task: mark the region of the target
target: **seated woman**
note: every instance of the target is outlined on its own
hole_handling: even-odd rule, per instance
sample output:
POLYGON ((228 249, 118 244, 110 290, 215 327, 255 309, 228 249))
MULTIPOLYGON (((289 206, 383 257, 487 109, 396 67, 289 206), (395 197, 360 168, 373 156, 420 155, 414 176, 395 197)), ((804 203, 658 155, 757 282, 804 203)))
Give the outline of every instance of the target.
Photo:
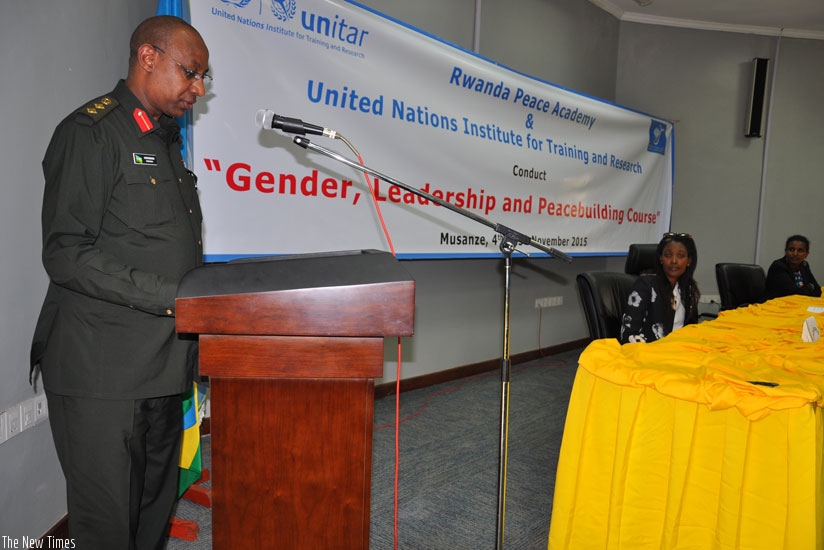
POLYGON ((655 274, 641 275, 631 291, 622 320, 620 343, 652 342, 685 325, 697 323, 700 293, 697 284, 693 278, 697 263, 697 250, 692 236, 687 234, 665 233, 657 248, 658 261, 655 274))
POLYGON ((785 245, 785 255, 772 263, 768 271, 766 282, 766 293, 768 299, 796 294, 819 297, 821 293, 821 288, 814 277, 806 260, 809 250, 809 240, 801 235, 793 235, 788 238, 785 245))

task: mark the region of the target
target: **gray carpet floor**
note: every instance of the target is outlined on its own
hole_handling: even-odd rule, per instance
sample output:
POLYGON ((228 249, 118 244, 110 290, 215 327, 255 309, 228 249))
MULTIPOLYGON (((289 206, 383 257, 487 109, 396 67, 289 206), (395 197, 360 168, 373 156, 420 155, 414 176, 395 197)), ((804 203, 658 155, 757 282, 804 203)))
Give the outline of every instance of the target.
MULTIPOLYGON (((405 550, 469 550, 494 549, 496 545, 501 394, 502 388, 500 372, 496 370, 485 374, 400 394, 400 445, 398 507, 398 548, 405 550)), ((505 549, 546 549, 556 468, 567 407, 581 349, 513 366, 510 384, 504 544, 505 549)), ((395 395, 375 401, 370 542, 371 550, 393 549, 394 543, 395 395)), ((209 509, 181 499, 176 512, 177 517, 196 521, 199 526, 198 539, 192 542, 170 537, 166 550, 203 550, 211 548, 211 515, 209 509)), ((210 437, 205 435, 201 440, 204 466, 210 466, 210 437)))

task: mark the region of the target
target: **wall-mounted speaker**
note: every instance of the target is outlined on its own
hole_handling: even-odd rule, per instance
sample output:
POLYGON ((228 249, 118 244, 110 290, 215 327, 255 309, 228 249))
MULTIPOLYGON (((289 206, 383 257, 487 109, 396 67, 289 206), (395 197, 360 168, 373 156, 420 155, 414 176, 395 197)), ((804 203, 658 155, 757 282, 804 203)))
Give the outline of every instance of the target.
POLYGON ((770 60, 767 58, 754 58, 752 64, 752 83, 749 103, 746 116, 745 137, 762 137, 762 131, 767 84, 770 60))

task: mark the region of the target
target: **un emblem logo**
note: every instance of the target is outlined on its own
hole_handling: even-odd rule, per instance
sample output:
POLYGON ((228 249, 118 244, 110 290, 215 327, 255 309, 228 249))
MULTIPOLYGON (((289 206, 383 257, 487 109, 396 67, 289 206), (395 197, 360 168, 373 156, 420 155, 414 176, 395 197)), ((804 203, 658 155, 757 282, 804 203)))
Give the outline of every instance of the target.
POLYGON ((280 21, 285 22, 293 18, 296 12, 296 0, 271 0, 271 10, 274 16, 280 21))
POLYGON ((666 125, 660 122, 652 120, 649 132, 649 136, 648 151, 661 154, 665 154, 667 142, 666 129, 666 125))
POLYGON ((252 0, 220 0, 224 3, 229 4, 236 6, 240 8, 246 7, 251 1, 252 0))

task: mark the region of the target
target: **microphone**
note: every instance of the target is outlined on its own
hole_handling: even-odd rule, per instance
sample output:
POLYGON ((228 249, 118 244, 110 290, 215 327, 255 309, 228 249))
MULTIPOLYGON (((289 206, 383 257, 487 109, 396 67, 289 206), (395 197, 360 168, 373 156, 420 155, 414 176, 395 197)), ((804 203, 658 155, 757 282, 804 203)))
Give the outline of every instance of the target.
POLYGON ((306 123, 299 119, 279 116, 270 110, 266 109, 262 109, 257 112, 255 119, 255 125, 265 130, 278 129, 288 133, 303 135, 308 134, 319 135, 335 139, 338 132, 312 124, 306 123))

